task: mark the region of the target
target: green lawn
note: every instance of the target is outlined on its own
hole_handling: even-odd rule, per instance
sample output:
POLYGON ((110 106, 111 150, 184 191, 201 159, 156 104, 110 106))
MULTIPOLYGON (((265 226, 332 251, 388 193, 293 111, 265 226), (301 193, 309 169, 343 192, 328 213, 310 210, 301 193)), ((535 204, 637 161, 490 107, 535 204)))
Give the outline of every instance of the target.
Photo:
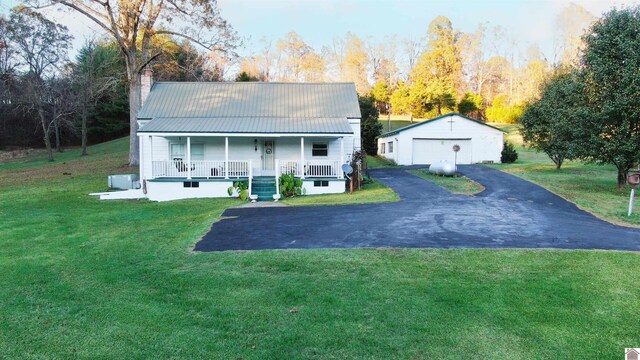
POLYGON ((283 199, 281 202, 287 205, 295 206, 324 205, 366 204, 371 203, 381 203, 398 201, 399 197, 395 192, 381 183, 374 180, 373 183, 365 184, 362 189, 352 193, 336 194, 310 195, 283 199))
POLYGON ((240 203, 233 199, 202 199, 158 203, 147 201, 100 201, 86 194, 106 189, 106 174, 133 171, 125 167, 127 139, 101 145, 113 149, 109 156, 94 148, 90 157, 76 161, 71 150, 66 161, 48 164, 25 162, 0 169, 0 358, 14 359, 67 358, 193 358, 252 359, 275 358, 501 358, 505 359, 546 358, 620 358, 624 347, 638 346, 640 329, 637 318, 640 308, 640 273, 634 270, 639 262, 637 253, 604 251, 360 249, 351 250, 243 251, 216 253, 192 253, 192 246, 226 208, 240 203))
POLYGON ((444 188, 453 193, 457 194, 474 195, 484 191, 484 187, 480 184, 464 176, 449 177, 445 176, 439 176, 432 174, 426 169, 415 169, 408 172, 444 188))
POLYGON ((615 167, 610 165, 604 166, 583 163, 578 161, 570 161, 563 164, 562 169, 558 171, 552 161, 543 153, 539 153, 522 146, 522 139, 517 130, 517 125, 501 126, 510 132, 506 137, 515 144, 520 158, 514 164, 498 164, 490 166, 523 178, 538 184, 576 204, 583 209, 601 218, 617 224, 640 227, 640 206, 636 206, 635 213, 630 217, 626 216, 630 190, 618 190, 616 179, 617 173, 615 167))
POLYGON ((389 168, 397 167, 398 166, 394 164, 388 160, 382 157, 378 156, 367 155, 367 165, 368 169, 389 168))

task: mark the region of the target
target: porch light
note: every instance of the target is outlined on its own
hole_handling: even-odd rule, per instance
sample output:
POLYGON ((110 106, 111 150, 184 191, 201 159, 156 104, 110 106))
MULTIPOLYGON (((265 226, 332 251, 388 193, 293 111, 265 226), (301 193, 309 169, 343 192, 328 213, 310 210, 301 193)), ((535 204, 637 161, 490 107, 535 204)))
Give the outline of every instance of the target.
POLYGON ((254 139, 254 151, 257 152, 257 139, 254 139))

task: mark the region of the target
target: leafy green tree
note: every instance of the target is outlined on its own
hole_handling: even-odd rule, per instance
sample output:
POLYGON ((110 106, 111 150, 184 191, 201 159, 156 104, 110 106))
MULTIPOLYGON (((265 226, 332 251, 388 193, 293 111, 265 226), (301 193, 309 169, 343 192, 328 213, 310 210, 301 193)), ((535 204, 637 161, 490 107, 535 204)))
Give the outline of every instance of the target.
POLYGON ((256 78, 249 75, 247 72, 243 71, 236 76, 235 81, 240 82, 251 82, 258 81, 260 80, 256 78))
POLYGON ((395 114, 406 114, 412 112, 410 101, 410 89, 403 81, 399 81, 396 89, 391 95, 389 100, 391 105, 392 112, 395 114))
POLYGON ((592 116, 586 117, 581 128, 588 132, 588 140, 584 142, 584 154, 591 160, 598 163, 607 163, 615 165, 618 171, 617 180, 618 188, 624 188, 628 172, 640 159, 640 108, 637 103, 640 96, 640 7, 636 7, 619 10, 615 9, 607 13, 592 26, 584 39, 586 45, 582 62, 584 72, 586 92, 588 96, 592 116))
POLYGON ((473 116, 479 118, 478 114, 482 110, 483 102, 482 97, 478 94, 471 92, 466 92, 463 97, 457 105, 457 109, 459 113, 464 115, 473 116))
POLYGON ((565 160, 578 158, 580 154, 578 149, 581 143, 577 125, 588 116, 583 86, 576 72, 556 76, 544 86, 541 99, 527 106, 520 120, 522 126, 521 131, 523 138, 530 147, 543 152, 549 156, 559 170, 565 160))
POLYGON ((506 95, 500 95, 495 97, 491 106, 487 108, 486 113, 487 119, 491 121, 505 123, 516 123, 522 115, 523 111, 523 106, 514 104, 510 104, 508 100, 506 95))
POLYGON ((366 153, 371 154, 377 154, 377 143, 376 139, 381 133, 383 125, 378 121, 379 113, 374 103, 374 99, 370 96, 359 96, 359 104, 362 118, 361 121, 361 126, 362 146, 366 153))
POLYGON ((427 33, 428 43, 427 49, 421 56, 410 76, 411 84, 411 105, 423 115, 427 112, 434 111, 440 116, 443 109, 454 109, 456 94, 455 89, 462 77, 462 65, 456 41, 457 35, 454 31, 451 21, 445 17, 440 16, 431 22, 427 33))
POLYGON ((422 79, 413 84, 411 95, 411 105, 417 110, 419 115, 423 116, 430 112, 435 112, 435 115, 439 116, 443 114, 443 110, 453 110, 456 104, 455 99, 455 92, 450 83, 443 79, 434 79, 423 85, 422 79))
POLYGON ((390 98, 392 93, 391 89, 387 83, 387 82, 383 80, 378 80, 375 84, 371 91, 371 95, 374 99, 377 106, 379 112, 386 111, 387 107, 390 103, 390 98))

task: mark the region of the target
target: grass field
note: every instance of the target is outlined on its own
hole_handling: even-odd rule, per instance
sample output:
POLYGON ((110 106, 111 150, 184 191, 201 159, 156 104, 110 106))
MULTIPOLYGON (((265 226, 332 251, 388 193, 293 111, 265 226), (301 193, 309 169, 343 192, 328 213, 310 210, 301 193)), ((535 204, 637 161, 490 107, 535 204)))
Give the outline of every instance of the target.
POLYGON ((616 173, 615 166, 609 165, 603 166, 583 163, 578 161, 569 161, 562 165, 562 169, 558 171, 552 161, 543 153, 539 153, 524 147, 517 125, 498 125, 510 132, 504 137, 515 144, 520 158, 514 164, 497 164, 491 166, 536 183, 573 202, 583 209, 590 212, 599 217, 614 223, 630 226, 640 227, 640 206, 636 206, 636 212, 630 217, 626 216, 630 190, 617 190, 616 173))
POLYGON ((399 201, 399 197, 394 191, 374 179, 373 183, 365 184, 361 190, 355 191, 352 193, 336 194, 311 195, 284 199, 280 202, 292 206, 323 205, 334 205, 357 204, 378 203, 399 201))
POLYGON ((467 195, 474 195, 484 191, 484 187, 480 184, 464 176, 453 176, 449 177, 445 176, 439 176, 429 173, 429 171, 425 169, 415 169, 413 170, 409 170, 409 172, 426 180, 444 188, 453 193, 467 195))
POLYGON ((76 152, 68 151, 64 160, 52 164, 34 161, 0 165, 0 282, 0 358, 17 359, 68 358, 210 358, 236 359, 311 358, 475 358, 480 359, 581 358, 618 359, 625 347, 638 346, 640 327, 636 321, 640 308, 638 257, 636 253, 605 251, 357 249, 192 253, 193 245, 226 208, 240 203, 233 199, 202 199, 158 203, 146 201, 100 201, 86 194, 105 189, 107 174, 135 171, 126 167, 126 139, 92 147, 91 156, 78 160, 76 152))

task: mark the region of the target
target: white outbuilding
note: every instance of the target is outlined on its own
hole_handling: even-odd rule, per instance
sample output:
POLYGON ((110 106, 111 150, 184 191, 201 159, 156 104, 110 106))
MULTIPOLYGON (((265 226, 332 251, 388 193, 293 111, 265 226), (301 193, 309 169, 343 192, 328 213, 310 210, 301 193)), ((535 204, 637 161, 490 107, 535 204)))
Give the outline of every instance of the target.
POLYGON ((394 161, 400 165, 415 165, 432 164, 445 160, 453 162, 456 156, 454 147, 458 148, 457 159, 457 164, 490 163, 499 163, 503 146, 503 137, 504 131, 481 121, 456 113, 450 113, 414 124, 378 136, 378 155, 394 161))

